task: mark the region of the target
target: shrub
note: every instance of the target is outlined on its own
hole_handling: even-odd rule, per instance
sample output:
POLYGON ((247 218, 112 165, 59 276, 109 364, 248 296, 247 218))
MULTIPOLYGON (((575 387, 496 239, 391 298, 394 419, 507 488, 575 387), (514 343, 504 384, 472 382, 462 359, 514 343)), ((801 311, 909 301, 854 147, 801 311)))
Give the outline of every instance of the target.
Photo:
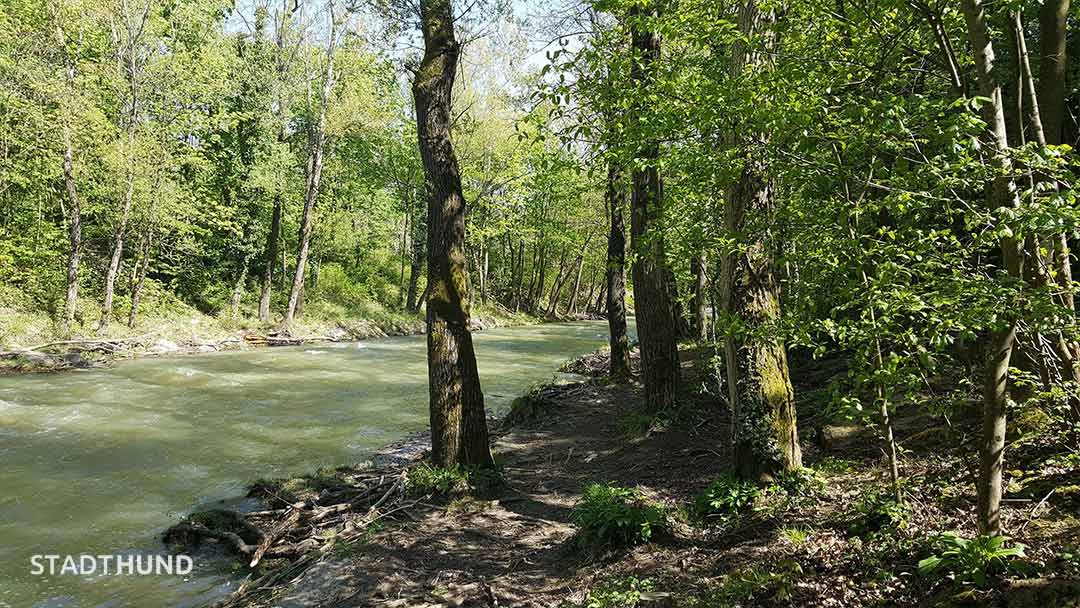
POLYGON ((712 482, 695 500, 695 512, 700 517, 738 514, 752 507, 754 502, 760 494, 760 490, 755 483, 739 479, 732 475, 725 475, 712 482))
POLYGON ((919 573, 924 576, 939 576, 948 575, 954 578, 956 583, 967 586, 983 587, 990 576, 1007 570, 1015 566, 1017 561, 1025 558, 1024 545, 1018 544, 1011 547, 1006 547, 1007 538, 999 535, 993 536, 982 535, 971 539, 966 539, 952 533, 939 536, 937 540, 938 552, 920 561, 918 565, 919 573))
POLYGON ((591 483, 585 490, 582 498, 572 511, 572 521, 579 529, 579 544, 590 549, 648 543, 655 533, 667 529, 667 516, 663 507, 649 503, 641 493, 633 489, 615 486, 608 483, 591 483))

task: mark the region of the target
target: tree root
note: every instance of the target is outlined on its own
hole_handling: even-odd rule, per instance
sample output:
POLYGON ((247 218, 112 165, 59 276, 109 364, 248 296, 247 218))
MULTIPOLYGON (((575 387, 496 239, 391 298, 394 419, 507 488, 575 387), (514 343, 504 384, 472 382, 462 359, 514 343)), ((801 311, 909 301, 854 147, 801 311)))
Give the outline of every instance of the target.
MULTIPOLYGON (((285 506, 244 514, 227 510, 216 509, 194 513, 165 531, 163 539, 167 544, 194 547, 205 541, 217 542, 252 568, 267 560, 279 559, 287 562, 256 579, 249 579, 219 606, 233 606, 251 594, 263 592, 282 580, 291 580, 319 561, 336 542, 351 542, 362 538, 370 524, 385 517, 401 515, 420 501, 406 501, 405 485, 407 468, 399 467, 393 470, 338 474, 332 481, 337 485, 322 489, 319 495, 297 500, 272 484, 263 484, 253 488, 252 494, 262 496, 275 505, 285 506)), ((322 477, 318 483, 325 485, 331 482, 322 477)))

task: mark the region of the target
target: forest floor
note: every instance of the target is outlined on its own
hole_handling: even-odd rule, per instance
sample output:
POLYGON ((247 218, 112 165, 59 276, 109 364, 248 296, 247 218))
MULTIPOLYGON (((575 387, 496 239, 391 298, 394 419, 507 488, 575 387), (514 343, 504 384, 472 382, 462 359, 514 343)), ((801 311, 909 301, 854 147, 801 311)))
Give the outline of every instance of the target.
MULTIPOLYGON (((992 576, 982 588, 962 586, 960 577, 927 578, 917 573, 917 562, 938 550, 935 539, 943 532, 974 536, 975 417, 929 415, 925 407, 901 409, 897 418, 905 508, 890 506, 887 468, 873 431, 861 426, 830 426, 820 407, 830 379, 845 370, 835 363, 810 362, 793 368, 800 408, 800 431, 812 482, 793 492, 766 492, 745 512, 704 522, 688 514, 695 497, 727 470, 728 418, 709 391, 709 359, 699 350, 683 355, 684 390, 678 414, 659 420, 642 415, 640 385, 614 385, 601 378, 535 389, 494 432, 493 450, 502 472, 502 485, 484 494, 452 492, 417 497, 406 494, 387 515, 373 522, 374 509, 361 509, 342 529, 318 524, 297 528, 325 549, 302 566, 261 579, 227 604, 286 608, 371 606, 390 607, 468 606, 608 608, 642 606, 932 606, 941 605, 1076 606, 1080 600, 1080 456, 1044 423, 1018 418, 1006 458, 1008 491, 1002 521, 1012 540, 1028 547, 1020 566, 992 576), (665 507, 671 530, 654 535, 651 543, 600 552, 583 550, 571 516, 586 486, 596 480, 633 488, 665 507)), ((382 469, 352 467, 273 485, 277 507, 317 494, 307 509, 361 477, 392 487, 391 479, 419 466, 414 462, 382 469)), ((568 367, 583 372, 602 372, 607 358, 593 354, 568 367)))

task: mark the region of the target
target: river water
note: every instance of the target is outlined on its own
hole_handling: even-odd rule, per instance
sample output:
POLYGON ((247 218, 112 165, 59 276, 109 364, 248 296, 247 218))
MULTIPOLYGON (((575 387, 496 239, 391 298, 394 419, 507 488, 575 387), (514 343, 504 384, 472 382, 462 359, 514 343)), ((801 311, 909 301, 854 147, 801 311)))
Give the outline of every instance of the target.
MULTIPOLYGON (((0 608, 192 606, 228 591, 235 581, 222 560, 199 561, 190 576, 122 576, 32 575, 31 555, 145 554, 163 551, 158 538, 163 529, 197 506, 239 498, 253 479, 303 473, 319 467, 361 462, 375 449, 427 427, 426 338, 419 336, 359 342, 137 360, 102 369, 59 374, 0 377, 0 608)), ((473 335, 488 412, 499 413, 534 383, 550 380, 561 362, 605 344, 608 330, 603 322, 582 322, 485 331, 473 335)))

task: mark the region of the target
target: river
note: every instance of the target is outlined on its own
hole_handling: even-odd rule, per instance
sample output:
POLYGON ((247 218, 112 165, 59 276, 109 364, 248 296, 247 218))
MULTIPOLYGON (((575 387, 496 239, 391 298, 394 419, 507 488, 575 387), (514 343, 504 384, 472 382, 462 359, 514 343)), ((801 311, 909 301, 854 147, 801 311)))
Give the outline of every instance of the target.
MULTIPOLYGON (((31 556, 39 554, 145 554, 163 551, 158 536, 168 525, 200 505, 239 498, 254 479, 304 473, 320 467, 362 462, 373 450, 427 427, 427 380, 424 336, 136 360, 108 368, 57 374, 0 377, 0 608, 133 607, 193 606, 227 592, 236 581, 221 560, 199 561, 190 576, 121 576, 31 575, 31 556)), ((484 331, 473 335, 488 412, 499 413, 534 383, 550 380, 561 362, 605 344, 608 330, 603 322, 581 322, 484 331)))

